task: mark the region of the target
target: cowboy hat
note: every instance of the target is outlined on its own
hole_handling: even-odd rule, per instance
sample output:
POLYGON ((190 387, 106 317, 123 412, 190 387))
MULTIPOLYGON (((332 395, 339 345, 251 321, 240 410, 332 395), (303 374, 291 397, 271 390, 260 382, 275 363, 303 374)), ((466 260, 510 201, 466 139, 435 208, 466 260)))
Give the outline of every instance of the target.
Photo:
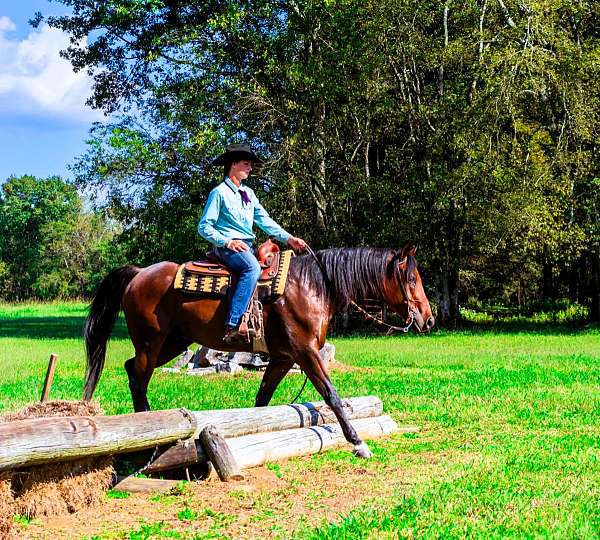
POLYGON ((243 144, 234 144, 227 147, 226 151, 213 160, 212 164, 216 166, 220 166, 237 161, 248 159, 257 164, 263 163, 262 161, 251 149, 249 145, 243 144))

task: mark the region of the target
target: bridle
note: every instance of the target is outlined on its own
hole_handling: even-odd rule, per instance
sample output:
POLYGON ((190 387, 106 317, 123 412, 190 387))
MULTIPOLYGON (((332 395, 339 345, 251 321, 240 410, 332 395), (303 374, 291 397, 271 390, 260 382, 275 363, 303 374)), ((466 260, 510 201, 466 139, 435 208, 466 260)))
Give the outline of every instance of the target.
MULTIPOLYGON (((386 335, 390 335, 397 332, 406 334, 414 323, 414 313, 416 309, 414 306, 415 302, 412 298, 412 295, 409 295, 405 285, 400 278, 400 284, 404 298, 409 308, 409 320, 406 326, 399 326, 391 325, 383 320, 369 313, 355 302, 351 300, 350 304, 366 319, 374 322, 387 329, 386 335)), ((306 245, 306 249, 316 262, 320 269, 328 285, 331 286, 331 282, 328 277, 326 270, 310 246, 306 245)))
POLYGON ((412 311, 409 307, 409 316, 410 320, 407 326, 402 327, 391 325, 387 323, 381 319, 372 315, 365 310, 352 300, 351 304, 364 318, 373 321, 387 329, 386 336, 392 335, 394 333, 398 332, 403 333, 407 333, 411 327, 414 321, 414 316, 412 311))
MULTIPOLYGON (((402 327, 391 325, 379 318, 373 316, 353 301, 350 302, 352 306, 367 319, 373 321, 387 329, 386 335, 388 336, 396 332, 407 333, 411 327, 414 321, 414 301, 411 296, 408 296, 404 283, 400 279, 400 283, 405 300, 409 307, 409 314, 410 320, 406 326, 402 327)), ((306 249, 308 252, 316 262, 322 273, 325 281, 330 288, 332 284, 323 265, 310 246, 306 243, 306 249)), ((308 376, 305 374, 305 379, 299 391, 291 403, 295 403, 299 398, 307 384, 308 376)))

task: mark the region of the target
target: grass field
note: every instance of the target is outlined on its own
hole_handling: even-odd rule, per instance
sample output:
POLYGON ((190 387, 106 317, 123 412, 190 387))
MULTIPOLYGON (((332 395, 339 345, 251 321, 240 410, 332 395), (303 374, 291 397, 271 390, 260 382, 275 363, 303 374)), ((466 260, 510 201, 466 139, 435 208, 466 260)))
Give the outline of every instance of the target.
MULTIPOLYGON (((171 506, 162 503, 161 521, 139 521, 138 525, 94 532, 95 538, 217 538, 221 537, 370 538, 600 538, 600 330, 574 330, 564 327, 529 326, 526 331, 492 329, 437 333, 427 336, 333 338, 339 360, 351 368, 333 372, 333 380, 342 396, 374 394, 383 398, 386 411, 400 423, 421 425, 419 435, 398 435, 371 444, 375 457, 361 462, 343 450, 269 466, 279 481, 278 491, 231 492, 230 513, 216 515, 209 503, 190 494, 171 506)), ((85 311, 81 304, 53 304, 41 306, 0 305, 0 413, 38 399, 49 353, 59 354, 59 363, 51 397, 76 400, 80 395, 84 365, 81 329, 85 311)), ((192 409, 251 406, 260 378, 256 373, 230 378, 197 378, 157 373, 150 384, 149 398, 153 408, 186 407, 192 409)), ((131 412, 131 403, 122 364, 132 353, 126 330, 120 323, 111 342, 106 366, 95 396, 108 414, 131 412)), ((274 396, 274 403, 286 403, 294 396, 303 380, 299 375, 288 375, 274 396)), ((23 536, 43 530, 46 525, 24 525, 23 536)), ((306 387, 302 400, 319 399, 313 388, 306 387)), ((90 537, 88 528, 73 532, 75 538, 90 537)))

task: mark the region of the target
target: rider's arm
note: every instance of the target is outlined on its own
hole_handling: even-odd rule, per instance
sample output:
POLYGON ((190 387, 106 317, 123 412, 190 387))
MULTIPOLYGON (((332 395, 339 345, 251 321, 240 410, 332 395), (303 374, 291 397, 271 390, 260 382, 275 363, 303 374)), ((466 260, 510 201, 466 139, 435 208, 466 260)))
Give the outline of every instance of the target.
POLYGON ((254 221, 258 227, 270 236, 272 236, 282 243, 286 244, 291 235, 273 220, 262 206, 254 194, 253 195, 254 202, 254 221))
POLYGON ((214 245, 221 247, 225 246, 230 239, 226 237, 217 230, 215 226, 219 217, 221 205, 223 204, 222 196, 218 190, 214 189, 209 196, 201 218, 198 224, 198 233, 205 239, 214 245))

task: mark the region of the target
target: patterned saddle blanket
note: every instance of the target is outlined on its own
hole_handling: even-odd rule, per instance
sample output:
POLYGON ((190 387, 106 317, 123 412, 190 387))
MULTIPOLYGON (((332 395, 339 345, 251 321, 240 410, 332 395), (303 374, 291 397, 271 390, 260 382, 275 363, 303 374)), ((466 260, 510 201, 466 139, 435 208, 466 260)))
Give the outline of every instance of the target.
MULTIPOLYGON (((217 262, 209 261, 190 261, 179 266, 174 282, 174 288, 191 295, 219 297, 227 295, 232 282, 236 278, 227 267, 217 262)), ((293 250, 286 250, 281 252, 277 252, 275 257, 269 261, 269 266, 264 267, 258 282, 257 289, 259 299, 264 302, 273 301, 283 294, 287 280, 291 260, 294 255, 293 250)))

